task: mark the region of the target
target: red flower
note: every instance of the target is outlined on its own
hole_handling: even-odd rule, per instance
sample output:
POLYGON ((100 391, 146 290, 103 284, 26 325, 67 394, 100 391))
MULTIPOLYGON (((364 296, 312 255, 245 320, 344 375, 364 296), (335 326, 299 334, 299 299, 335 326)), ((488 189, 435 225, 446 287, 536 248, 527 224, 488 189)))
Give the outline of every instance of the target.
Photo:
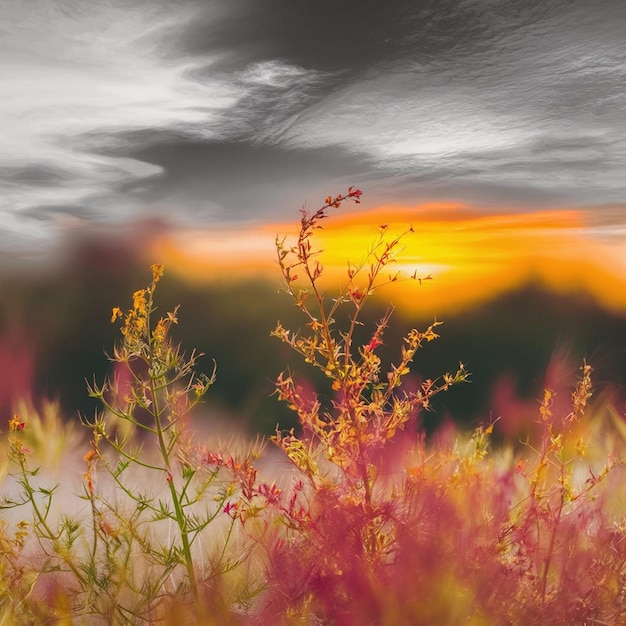
POLYGON ((230 501, 224 506, 223 512, 225 513, 234 519, 236 517, 237 513, 238 507, 237 503, 234 503, 230 501))
POLYGON ((369 352, 373 352, 378 346, 383 345, 383 342, 376 336, 374 336, 364 349, 369 352))

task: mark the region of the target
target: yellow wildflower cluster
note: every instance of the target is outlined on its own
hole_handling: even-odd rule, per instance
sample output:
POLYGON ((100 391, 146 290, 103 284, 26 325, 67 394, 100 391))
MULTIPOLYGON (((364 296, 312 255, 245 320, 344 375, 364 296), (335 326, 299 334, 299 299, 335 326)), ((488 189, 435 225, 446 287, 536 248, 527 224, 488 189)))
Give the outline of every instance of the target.
POLYGON ((153 281, 152 285, 154 286, 160 279, 163 275, 164 271, 164 265, 160 264, 153 264, 151 267, 152 272, 153 276, 153 281))
POLYGON ((147 290, 143 289, 133 293, 133 308, 126 314, 125 319, 124 326, 121 331, 126 343, 128 347, 135 348, 145 340, 148 327, 148 316, 149 310, 146 295, 147 290))
MULTIPOLYGON (((149 327, 149 317, 152 310, 152 296, 158 282, 163 274, 164 266, 160 264, 151 265, 152 272, 152 282, 147 288, 138 290, 133 293, 133 306, 125 316, 119 306, 112 309, 111 323, 124 316, 124 325, 121 330, 126 348, 132 353, 139 351, 143 346, 148 345, 149 327)), ((176 320, 170 315, 167 320, 160 320, 155 331, 163 342, 165 338, 167 328, 171 322, 176 320)))

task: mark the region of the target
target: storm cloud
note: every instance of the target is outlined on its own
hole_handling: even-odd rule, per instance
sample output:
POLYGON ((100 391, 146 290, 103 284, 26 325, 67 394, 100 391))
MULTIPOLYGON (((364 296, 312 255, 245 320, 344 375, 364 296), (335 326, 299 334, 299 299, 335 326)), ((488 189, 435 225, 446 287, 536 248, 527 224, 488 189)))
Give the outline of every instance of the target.
POLYGON ((626 4, 620 0, 513 0, 505 2, 477 0, 307 1, 302 0, 156 1, 123 0, 95 3, 84 0, 5 0, 0 8, 0 134, 0 244, 3 254, 55 239, 70 221, 88 227, 148 217, 164 218, 174 224, 232 224, 269 221, 288 217, 305 199, 314 202, 351 184, 364 186, 368 203, 388 201, 410 204, 435 200, 457 201, 484 208, 583 207, 594 214, 598 229, 623 231, 626 190, 626 46, 626 4))

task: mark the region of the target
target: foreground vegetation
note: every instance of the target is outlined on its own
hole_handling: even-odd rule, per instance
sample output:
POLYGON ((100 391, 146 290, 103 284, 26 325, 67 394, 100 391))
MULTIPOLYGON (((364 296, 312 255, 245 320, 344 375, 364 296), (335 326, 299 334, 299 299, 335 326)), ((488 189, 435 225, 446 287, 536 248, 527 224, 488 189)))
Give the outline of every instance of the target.
MULTIPOLYGON (((592 403, 592 367, 584 361, 568 398, 547 388, 537 407, 536 422, 522 441, 492 443, 496 421, 465 434, 446 423, 427 439, 419 424, 433 397, 468 379, 464 366, 437 378, 418 380, 410 369, 419 347, 437 338, 438 324, 408 332, 391 363, 379 357, 392 316, 391 308, 372 329, 362 323, 363 308, 380 287, 404 278, 392 270, 402 242, 412 231, 396 234, 383 224, 362 261, 350 262, 338 293, 326 294, 325 270, 315 236, 331 212, 345 202, 360 201, 361 190, 351 188, 311 214, 303 211, 296 241, 276 240, 277 259, 285 291, 302 314, 303 328, 294 331, 279 323, 272 334, 322 373, 328 385, 316 389, 302 376, 287 370, 276 381, 276 396, 298 416, 299 429, 278 430, 267 446, 257 442, 201 440, 188 422, 214 380, 198 370, 199 353, 183 351, 169 336, 178 319, 178 308, 160 315, 155 298, 164 267, 154 264, 150 284, 134 293, 128 310, 113 307, 112 322, 120 324, 121 339, 111 352, 112 371, 109 380, 90 383, 88 393, 101 402, 102 411, 80 427, 62 420, 55 405, 17 407, 3 436, 3 489, 0 528, 0 624, 131 624, 188 622, 202 624, 330 624, 342 625, 467 624, 626 624, 626 519, 623 465, 626 425, 611 405, 592 403)), ((403 277, 420 283, 429 276, 403 277)))

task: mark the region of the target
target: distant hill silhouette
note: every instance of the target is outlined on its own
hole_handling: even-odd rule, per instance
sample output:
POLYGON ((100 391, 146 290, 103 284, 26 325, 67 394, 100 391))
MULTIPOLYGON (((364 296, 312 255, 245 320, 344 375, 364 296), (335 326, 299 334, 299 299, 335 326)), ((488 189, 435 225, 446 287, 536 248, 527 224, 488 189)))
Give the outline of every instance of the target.
POLYGON ((483 305, 445 320, 437 348, 433 350, 429 366, 436 370, 448 365, 448 359, 453 355, 461 359, 472 373, 472 383, 455 389, 437 399, 435 405, 439 411, 447 410, 456 420, 467 421, 499 416, 493 413, 493 396, 500 384, 511 384, 513 393, 522 400, 541 399, 545 385, 565 387, 569 396, 583 358, 594 368, 593 381, 597 390, 610 388, 622 394, 626 386, 626 317, 609 313, 584 294, 558 295, 535 284, 529 284, 483 305))
MULTIPOLYGON (((596 387, 611 385, 622 392, 626 386, 626 317, 608 313, 583 294, 558 295, 532 284, 444 320, 439 340, 427 345, 416 358, 415 373, 432 378, 464 362, 472 374, 471 381, 438 397, 424 422, 430 426, 447 416, 464 423, 488 419, 504 388, 512 399, 532 400, 541 396, 547 370, 558 360, 573 364, 564 374, 575 376, 577 364, 585 357, 594 368, 596 387)), ((77 244, 58 269, 39 277, 36 273, 0 277, 0 348, 18 353, 15 337, 28 337, 23 352, 34 348, 33 367, 24 369, 35 397, 58 397, 68 416, 76 416, 79 411, 91 416, 97 406, 86 396, 85 379, 103 380, 109 366, 104 351, 110 351, 119 331, 109 323, 111 306, 129 307, 132 292, 149 281, 145 259, 128 240, 113 244, 94 239, 77 244)), ((217 360, 217 382, 206 398, 239 418, 247 429, 272 433, 277 423, 287 428, 295 424, 294 416, 271 396, 275 376, 288 365, 305 376, 317 376, 269 334, 278 320, 295 329, 303 322, 285 294, 277 294, 278 276, 276 282, 217 283, 203 288, 189 286, 168 275, 159 286, 158 302, 162 312, 180 303, 180 324, 174 334, 184 345, 206 353, 206 370, 217 360)), ((433 320, 411 320, 397 312, 391 321, 381 356, 392 361, 399 350, 402 334, 412 326, 422 329, 433 320)), ((10 411, 11 389, 24 391, 7 372, 0 372, 0 409, 10 411)), ((367 318, 373 325, 387 305, 372 306, 367 318)), ((0 365, 6 370, 12 362, 0 353, 0 365)))

